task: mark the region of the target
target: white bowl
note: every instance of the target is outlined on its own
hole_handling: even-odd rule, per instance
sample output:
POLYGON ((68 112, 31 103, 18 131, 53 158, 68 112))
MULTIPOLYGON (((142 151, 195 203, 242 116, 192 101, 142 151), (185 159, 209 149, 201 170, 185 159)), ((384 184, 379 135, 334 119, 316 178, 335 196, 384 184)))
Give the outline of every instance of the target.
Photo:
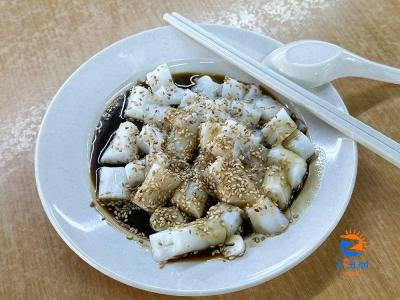
MULTIPOLYGON (((339 221, 346 208, 354 186, 357 164, 357 151, 355 143, 309 114, 300 109, 308 125, 312 140, 323 153, 320 166, 321 176, 318 189, 311 197, 309 205, 300 207, 300 216, 283 234, 266 240, 255 247, 250 247, 242 258, 227 262, 219 260, 197 261, 184 261, 168 264, 162 269, 152 259, 150 253, 133 241, 127 240, 122 233, 104 222, 96 210, 89 206, 93 196, 93 189, 89 176, 89 147, 94 129, 105 106, 107 99, 130 80, 143 79, 145 74, 158 64, 175 61, 173 71, 198 71, 217 72, 247 81, 254 81, 235 68, 221 61, 210 52, 168 26, 144 32, 124 39, 101 51, 81 66, 63 85, 54 98, 43 120, 37 143, 35 164, 37 186, 43 206, 53 226, 64 241, 85 261, 108 276, 137 288, 160 293, 176 295, 208 295, 225 293, 247 288, 271 279, 288 270, 306 258, 327 238, 339 221)), ((281 43, 261 35, 226 26, 205 25, 206 29, 260 61, 281 43)), ((327 101, 346 111, 344 103, 331 85, 326 85, 315 92, 327 101)))

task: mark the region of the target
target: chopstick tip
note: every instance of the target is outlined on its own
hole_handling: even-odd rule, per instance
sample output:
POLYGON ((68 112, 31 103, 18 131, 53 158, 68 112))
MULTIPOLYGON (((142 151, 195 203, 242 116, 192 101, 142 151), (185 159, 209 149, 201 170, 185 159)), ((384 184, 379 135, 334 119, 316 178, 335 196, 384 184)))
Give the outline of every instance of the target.
POLYGON ((163 15, 163 19, 165 20, 169 19, 167 18, 172 14, 168 13, 164 13, 163 15))

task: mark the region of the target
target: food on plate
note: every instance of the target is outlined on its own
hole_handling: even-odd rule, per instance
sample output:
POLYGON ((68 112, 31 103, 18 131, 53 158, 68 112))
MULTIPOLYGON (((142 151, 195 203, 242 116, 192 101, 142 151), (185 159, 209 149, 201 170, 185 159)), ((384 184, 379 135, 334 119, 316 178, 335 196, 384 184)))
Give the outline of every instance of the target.
POLYGON ((271 97, 259 86, 242 82, 227 76, 188 74, 171 74, 168 65, 162 64, 147 74, 146 80, 133 85, 123 94, 116 98, 103 114, 93 142, 92 170, 96 177, 96 203, 106 209, 114 220, 124 228, 148 240, 154 260, 162 264, 170 260, 192 255, 205 250, 230 260, 244 255, 246 251, 246 237, 254 233, 269 238, 284 232, 290 222, 287 212, 308 175, 308 164, 315 152, 303 122, 287 107, 271 97))

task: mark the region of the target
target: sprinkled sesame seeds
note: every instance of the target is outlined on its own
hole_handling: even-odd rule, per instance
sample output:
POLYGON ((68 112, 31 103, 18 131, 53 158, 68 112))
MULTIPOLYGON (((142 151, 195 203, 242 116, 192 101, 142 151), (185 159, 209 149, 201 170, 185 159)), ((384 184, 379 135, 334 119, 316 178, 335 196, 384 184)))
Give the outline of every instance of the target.
POLYGON ((188 219, 185 215, 180 212, 176 207, 158 207, 151 216, 150 220, 150 224, 152 228, 156 231, 160 231, 187 223, 188 219))
MULTIPOLYGON (((163 84, 155 73, 149 76, 147 81, 150 86, 138 91, 135 106, 148 113, 144 123, 157 127, 166 139, 162 140, 154 136, 150 137, 148 144, 154 153, 161 153, 166 156, 166 165, 159 164, 156 160, 151 162, 150 155, 142 169, 146 171, 145 181, 136 189, 131 189, 131 201, 126 201, 138 209, 144 209, 152 213, 155 226, 167 228, 182 227, 191 218, 201 218, 204 214, 209 220, 218 219, 222 212, 218 210, 206 212, 208 195, 221 201, 242 207, 251 207, 256 199, 270 191, 260 189, 264 176, 273 176, 278 168, 286 170, 290 162, 284 155, 273 167, 267 157, 268 151, 264 145, 273 145, 262 141, 263 135, 259 134, 256 138, 253 137, 254 129, 268 128, 276 131, 281 124, 289 128, 282 131, 283 136, 289 134, 293 123, 280 120, 268 126, 266 121, 253 122, 245 117, 248 109, 255 101, 242 95, 251 91, 249 86, 238 81, 228 80, 230 88, 235 90, 231 98, 217 98, 222 93, 213 88, 213 95, 218 95, 214 101, 203 96, 193 97, 185 108, 174 106, 166 110, 162 109, 169 103, 166 99, 173 99, 177 91, 172 79, 167 79, 169 84, 160 93, 165 99, 155 99, 164 105, 154 107, 143 105, 149 90, 151 97, 155 97, 152 87, 163 84), (207 142, 205 147, 199 147, 200 124, 213 123, 220 124, 223 130, 215 133, 207 142), (191 216, 185 222, 179 221, 181 215, 185 216, 183 212, 191 216), (220 169, 211 167, 220 159, 222 160, 220 169), (162 170, 152 170, 153 164, 158 164, 162 170), (179 214, 165 214, 170 210, 176 210, 179 214), (171 188, 169 182, 171 178, 176 187, 171 188), (238 102, 236 106, 232 106, 233 100, 238 102), (162 114, 161 118, 152 114, 162 114), (236 122, 226 124, 227 120, 236 122)), ((111 214, 123 224, 134 209, 124 211, 120 206, 112 208, 111 214)), ((193 234, 206 235, 210 233, 210 227, 200 220, 195 222, 193 234)), ((113 147, 118 153, 123 153, 122 142, 118 141, 113 147)), ((143 158, 144 153, 140 150, 133 162, 143 158)), ((137 140, 131 139, 129 143, 131 147, 137 140)), ((213 249, 213 255, 218 254, 219 250, 213 249)), ((279 176, 282 181, 286 180, 284 176, 279 176)), ((125 134, 123 139, 130 139, 125 134)), ((257 210, 266 208, 259 206, 257 210)), ((221 219, 219 225, 224 226, 221 219)), ((129 228, 134 234, 136 230, 129 228)), ((108 203, 102 203, 106 208, 108 203)), ((127 235, 128 240, 133 236, 127 235)))

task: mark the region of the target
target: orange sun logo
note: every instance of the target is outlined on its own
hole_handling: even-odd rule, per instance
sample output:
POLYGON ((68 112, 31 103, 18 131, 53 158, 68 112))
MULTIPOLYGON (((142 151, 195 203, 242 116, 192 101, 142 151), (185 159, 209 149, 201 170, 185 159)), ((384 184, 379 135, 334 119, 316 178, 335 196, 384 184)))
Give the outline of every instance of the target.
POLYGON ((365 237, 358 231, 358 232, 354 230, 346 230, 346 234, 339 236, 342 240, 341 245, 341 249, 343 253, 347 256, 359 256, 366 252, 367 244, 365 237))

